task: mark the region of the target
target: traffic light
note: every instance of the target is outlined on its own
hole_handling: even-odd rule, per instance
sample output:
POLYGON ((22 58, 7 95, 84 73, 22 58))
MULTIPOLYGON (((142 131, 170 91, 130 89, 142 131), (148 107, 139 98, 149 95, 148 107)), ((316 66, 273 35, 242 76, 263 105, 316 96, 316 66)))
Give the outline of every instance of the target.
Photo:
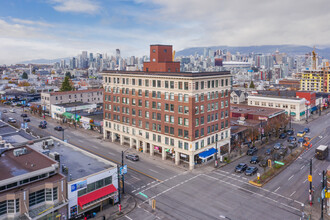
POLYGON ((272 167, 272 163, 271 159, 268 159, 268 167, 272 168, 270 167, 272 167))
POLYGON ((152 199, 152 209, 155 210, 156 208, 156 200, 154 199, 152 199))

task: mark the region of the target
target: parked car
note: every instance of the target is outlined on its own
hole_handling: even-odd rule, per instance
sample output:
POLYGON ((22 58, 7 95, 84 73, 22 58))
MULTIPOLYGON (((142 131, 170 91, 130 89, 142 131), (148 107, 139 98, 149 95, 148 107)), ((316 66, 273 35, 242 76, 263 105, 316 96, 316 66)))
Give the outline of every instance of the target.
POLYGON ((29 122, 32 121, 28 118, 24 118, 23 121, 25 122, 29 122))
POLYGON ((53 130, 59 131, 63 131, 64 130, 61 126, 57 126, 53 128, 55 129, 53 130))
POLYGON ((255 154, 258 150, 256 147, 251 147, 253 148, 249 148, 247 152, 247 155, 251 155, 251 156, 255 154))
POLYGON ((298 140, 297 139, 297 138, 293 136, 289 136, 291 137, 288 137, 287 141, 290 142, 298 140))
POLYGON ((294 133, 293 129, 289 129, 288 131, 287 129, 287 135, 293 135, 294 133))
POLYGON ((255 174, 258 170, 258 168, 256 167, 251 166, 249 167, 245 170, 245 175, 247 175, 251 176, 255 174))
POLYGON ((304 131, 300 131, 297 133, 297 137, 302 137, 307 133, 304 131))
POLYGON ((42 121, 41 120, 40 125, 45 124, 43 125, 47 125, 47 121, 42 121))
POLYGON ((288 150, 288 148, 284 146, 280 148, 282 149, 279 150, 279 155, 281 156, 285 156, 288 150))
POLYGON ((240 173, 244 172, 247 168, 248 167, 247 164, 243 163, 238 164, 235 168, 235 172, 240 173))
POLYGON ((308 128, 304 128, 304 132, 307 133, 311 132, 310 131, 310 129, 308 128))
POLYGON ((15 113, 15 109, 10 109, 9 112, 14 113, 15 113))
POLYGON ((4 104, 9 105, 11 105, 11 102, 7 101, 5 102, 4 103, 4 104))
POLYGON ((7 113, 7 110, 5 109, 4 108, 3 113, 7 113))
POLYGON ((16 120, 13 118, 8 118, 8 122, 11 123, 16 123, 16 120))
POLYGON ((297 142, 293 141, 294 142, 290 142, 288 146, 290 149, 296 148, 298 146, 297 142))
POLYGON ((252 156, 250 162, 252 164, 257 164, 260 160, 258 156, 252 156))
POLYGON ((274 149, 272 148, 267 148, 265 152, 265 155, 271 155, 273 153, 274 149))
POLYGON ((128 154, 126 155, 126 159, 128 159, 134 161, 138 161, 139 160, 139 156, 134 154, 128 154))
POLYGON ((305 143, 307 141, 303 138, 299 138, 298 141, 298 143, 305 143))
POLYGON ((273 148, 276 150, 278 150, 284 145, 280 143, 276 143, 273 148))
POLYGON ((25 113, 21 114, 21 117, 28 117, 27 114, 23 114, 25 113))
POLYGON ((267 167, 268 165, 268 159, 271 159, 268 157, 263 158, 261 161, 260 159, 259 166, 262 167, 267 167))
POLYGON ((44 129, 48 128, 47 127, 45 124, 41 124, 40 123, 39 128, 44 129))
POLYGON ((279 137, 281 139, 285 139, 287 136, 287 134, 285 133, 281 133, 279 137))

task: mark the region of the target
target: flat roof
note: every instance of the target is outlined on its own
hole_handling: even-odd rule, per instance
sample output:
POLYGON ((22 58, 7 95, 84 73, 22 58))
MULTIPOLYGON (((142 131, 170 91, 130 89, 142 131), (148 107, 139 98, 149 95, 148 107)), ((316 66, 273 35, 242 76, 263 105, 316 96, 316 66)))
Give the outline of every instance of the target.
MULTIPOLYGON (((54 140, 54 146, 49 148, 50 153, 55 152, 60 153, 60 172, 68 177, 68 181, 75 180, 104 170, 109 168, 114 167, 112 163, 98 156, 92 154, 86 151, 80 149, 70 144, 59 141, 51 137, 47 138, 42 138, 47 140, 52 139, 54 140), (68 174, 62 172, 62 165, 65 165, 68 169, 68 174)), ((42 147, 43 142, 41 141, 35 143, 29 146, 33 149, 40 152, 45 151, 42 147)))
POLYGON ((266 107, 253 106, 240 104, 231 104, 231 113, 250 114, 254 115, 271 116, 275 114, 283 112, 284 114, 284 110, 283 109, 279 109, 266 107))
POLYGON ((63 92, 57 91, 59 92, 52 92, 47 94, 49 94, 53 96, 54 95, 60 95, 75 94, 83 93, 92 92, 98 92, 103 91, 103 88, 99 88, 97 89, 89 89, 81 90, 67 91, 63 92))
POLYGON ((22 130, 19 130, 12 126, 2 121, 0 121, 0 136, 3 138, 1 139, 6 141, 6 143, 16 144, 14 143, 20 143, 35 139, 34 137, 22 130))
POLYGON ((25 174, 31 172, 43 169, 52 166, 52 164, 56 164, 57 162, 27 146, 21 146, 23 147, 13 148, 9 149, 3 153, 0 158, 0 181, 10 178, 25 174), (27 153, 23 155, 16 157, 13 153, 14 149, 19 149, 22 148, 27 148, 27 153))
POLYGON ((95 103, 91 103, 77 102, 72 102, 70 103, 66 103, 54 104, 52 105, 58 106, 65 107, 63 108, 70 107, 75 107, 87 105, 91 105, 95 103))
POLYGON ((116 71, 111 70, 107 71, 103 71, 102 74, 109 73, 117 74, 132 75, 137 75, 156 76, 169 76, 188 77, 201 77, 214 76, 218 76, 231 75, 230 72, 230 71, 210 72, 155 72, 135 71, 116 71))
POLYGON ((302 98, 291 97, 287 96, 278 96, 272 95, 256 94, 252 94, 254 95, 249 95, 248 98, 253 97, 258 97, 273 98, 281 99, 292 100, 302 100, 302 98))

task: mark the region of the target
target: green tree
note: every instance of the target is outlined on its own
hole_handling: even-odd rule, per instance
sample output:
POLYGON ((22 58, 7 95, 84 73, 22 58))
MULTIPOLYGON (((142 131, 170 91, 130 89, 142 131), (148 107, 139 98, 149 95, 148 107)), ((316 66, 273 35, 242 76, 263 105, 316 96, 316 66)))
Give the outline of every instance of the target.
POLYGON ((25 72, 23 72, 22 77, 22 79, 28 79, 28 74, 25 72))
POLYGON ((61 86, 60 91, 71 91, 73 90, 73 86, 72 86, 68 76, 67 75, 64 79, 64 81, 63 81, 61 86))
POLYGON ((253 82, 252 80, 249 87, 250 88, 254 89, 255 87, 254 83, 253 82))
POLYGON ((65 75, 65 77, 69 77, 71 80, 72 76, 70 72, 66 72, 65 75))

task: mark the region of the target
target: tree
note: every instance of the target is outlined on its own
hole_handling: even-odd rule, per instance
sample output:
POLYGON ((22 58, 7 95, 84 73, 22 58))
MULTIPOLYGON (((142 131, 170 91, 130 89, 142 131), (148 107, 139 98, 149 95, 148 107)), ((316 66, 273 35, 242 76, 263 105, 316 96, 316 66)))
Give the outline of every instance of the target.
POLYGON ((252 80, 249 87, 250 88, 254 89, 255 87, 254 83, 253 82, 252 80))
POLYGON ((66 72, 65 75, 65 77, 69 77, 71 80, 72 76, 70 72, 66 72))
POLYGON ((22 79, 28 79, 28 74, 25 72, 23 72, 22 77, 22 79))
POLYGON ((63 81, 61 86, 60 91, 71 91, 73 90, 73 86, 72 86, 68 76, 67 75, 64 79, 64 81, 63 81))

